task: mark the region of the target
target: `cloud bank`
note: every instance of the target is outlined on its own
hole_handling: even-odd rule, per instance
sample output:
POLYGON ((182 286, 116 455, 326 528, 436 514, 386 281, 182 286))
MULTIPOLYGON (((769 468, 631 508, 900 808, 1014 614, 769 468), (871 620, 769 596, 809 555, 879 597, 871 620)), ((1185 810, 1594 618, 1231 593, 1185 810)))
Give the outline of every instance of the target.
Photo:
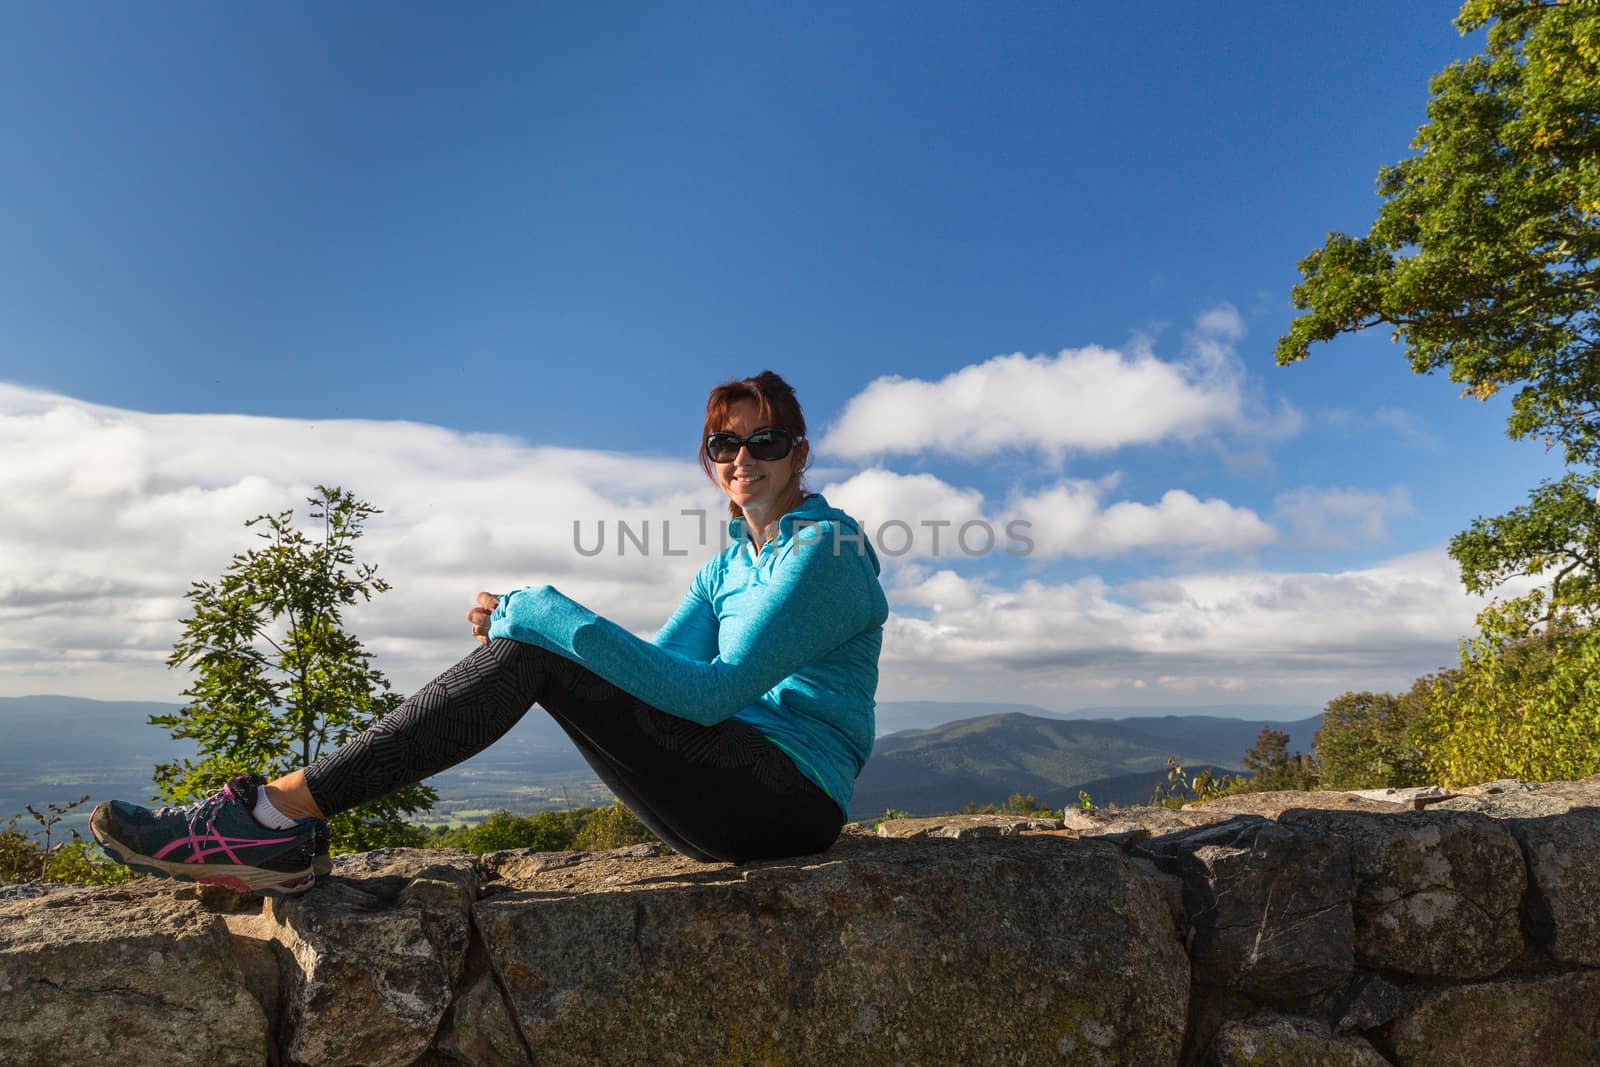
POLYGON ((1351 688, 1390 688, 1453 662, 1456 643, 1482 603, 1462 594, 1455 566, 1441 549, 1400 556, 1367 568, 1337 573, 1278 573, 1255 570, 1214 570, 1112 586, 1096 577, 1058 584, 1027 580, 1012 590, 946 570, 907 570, 892 599, 923 610, 897 615, 886 643, 886 673, 914 692, 951 683, 967 691, 1003 679, 1032 691, 1143 690, 1172 696, 1204 689, 1252 695, 1258 699, 1316 698, 1318 704, 1351 688))
MULTIPOLYGON (((463 616, 475 592, 549 582, 634 631, 647 634, 671 613, 693 573, 722 543, 723 500, 691 461, 534 445, 516 438, 399 422, 295 420, 225 415, 149 415, 0 384, 0 695, 53 692, 108 698, 175 699, 186 679, 162 667, 184 616, 189 583, 221 574, 231 555, 255 543, 244 519, 297 507, 317 483, 340 484, 379 506, 361 551, 395 587, 349 619, 401 690, 414 688, 473 648, 463 616), (647 553, 618 538, 619 521, 650 540, 647 553)), ((1278 573, 1246 565, 1258 548, 1298 538, 1360 544, 1383 538, 1386 521, 1410 507, 1403 490, 1294 489, 1279 496, 1271 516, 1175 487, 1145 501, 1119 498, 1117 478, 1063 479, 995 501, 932 475, 872 467, 843 473, 823 487, 832 502, 863 518, 870 533, 887 520, 941 522, 947 553, 962 523, 991 522, 1001 540, 980 562, 945 563, 924 536, 885 573, 893 615, 886 630, 881 698, 1026 699, 1066 709, 1099 692, 1247 692, 1262 700, 1322 701, 1350 687, 1395 686, 1446 661, 1475 611, 1441 551, 1341 573, 1278 573), (1117 584, 1095 576, 1052 582, 1006 554, 1006 521, 1027 519, 1036 558, 1093 561, 1153 555, 1179 561, 1188 573, 1117 584)), ((1169 372, 1096 349, 1070 372, 1113 360, 1135 381, 1158 382, 1169 372)), ((1018 403, 1039 383, 1027 375, 1067 373, 1058 359, 1005 386, 1018 403)), ((1220 312, 1195 342, 1223 347, 1236 332, 1220 312)), ((1181 370, 1178 390, 1217 388, 1224 379, 1181 370)), ((1179 433, 1187 416, 1160 424, 1179 433)))
POLYGON ((530 446, 511 437, 461 433, 410 423, 363 421, 317 422, 222 415, 152 415, 85 404, 71 399, 0 384, 0 693, 71 692, 93 696, 175 694, 185 683, 160 667, 177 634, 190 582, 219 575, 232 554, 256 543, 242 522, 258 514, 297 508, 317 483, 340 484, 382 508, 360 545, 360 558, 377 562, 394 591, 352 611, 352 621, 394 679, 413 687, 473 648, 463 616, 476 592, 550 582, 637 630, 654 629, 671 611, 708 550, 694 550, 702 523, 711 541, 720 536, 720 499, 695 464, 640 456, 530 446), (638 532, 653 526, 656 551, 646 555, 618 545, 618 521, 638 532), (662 523, 673 522, 674 551, 691 548, 688 557, 660 553, 662 523), (605 538, 603 552, 589 557, 575 550, 574 522, 588 550, 605 538))

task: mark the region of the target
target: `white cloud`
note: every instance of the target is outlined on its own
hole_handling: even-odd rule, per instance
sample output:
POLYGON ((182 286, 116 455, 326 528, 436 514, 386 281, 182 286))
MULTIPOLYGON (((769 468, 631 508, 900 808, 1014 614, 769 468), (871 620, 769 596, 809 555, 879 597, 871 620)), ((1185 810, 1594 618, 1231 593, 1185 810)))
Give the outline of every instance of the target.
POLYGON ((472 648, 463 616, 475 592, 550 582, 627 626, 648 631, 670 615, 691 575, 712 549, 699 547, 701 520, 680 510, 700 509, 710 545, 720 544, 725 504, 694 463, 532 446, 511 437, 453 432, 417 424, 350 420, 326 422, 219 415, 151 415, 103 407, 0 384, 0 693, 55 692, 170 698, 185 682, 159 669, 176 635, 191 581, 219 576, 232 554, 257 543, 244 519, 293 507, 304 517, 304 499, 317 483, 340 484, 385 510, 370 522, 360 555, 376 562, 394 590, 351 612, 353 623, 399 686, 412 688, 472 648), (618 552, 617 520, 651 530, 651 553, 618 552), (574 548, 575 519, 585 547, 593 548, 605 523, 605 552, 590 559, 574 548), (687 556, 662 555, 662 523, 671 523, 672 550, 687 556))
POLYGON ((1167 491, 1154 505, 1132 501, 1105 502, 1119 481, 1115 475, 1097 480, 1062 480, 1038 492, 1013 494, 1001 512, 988 511, 979 491, 954 487, 927 473, 908 475, 875 467, 822 489, 829 502, 858 517, 882 554, 891 558, 954 558, 1002 554, 1037 557, 1109 558, 1139 551, 1193 554, 1252 550, 1274 539, 1274 529, 1252 511, 1215 498, 1202 501, 1184 490, 1167 491))
POLYGON ((1040 553, 1047 556, 1063 555, 1084 558, 1107 558, 1141 550, 1201 552, 1248 551, 1272 541, 1276 532, 1251 509, 1235 506, 1216 498, 1201 500, 1183 490, 1168 490, 1155 505, 1126 500, 1104 505, 1105 481, 1064 480, 1041 492, 1012 500, 1009 511, 1029 522, 1040 553))
POLYGON ((1442 445, 1441 439, 1426 429, 1426 425, 1421 418, 1411 413, 1398 409, 1389 408, 1377 410, 1373 417, 1378 424, 1393 430, 1413 445, 1437 450, 1442 445))
POLYGON ((1400 485, 1383 491, 1342 488, 1301 488, 1278 495, 1275 502, 1275 519, 1285 530, 1285 540, 1297 547, 1311 549, 1383 544, 1389 537, 1388 521, 1413 513, 1410 493, 1400 485))
POLYGON ((952 522, 956 524, 983 517, 983 495, 976 490, 955 487, 929 474, 902 474, 875 467, 856 474, 841 482, 830 482, 821 491, 832 505, 843 509, 874 528, 887 521, 898 519, 915 525, 924 520, 952 522))
POLYGON ((1426 422, 1416 414, 1393 408, 1382 408, 1368 415, 1344 409, 1330 409, 1324 416, 1330 424, 1353 429, 1362 433, 1394 433, 1412 447, 1436 450, 1442 447, 1442 440, 1428 429, 1426 422))
POLYGON ((929 474, 902 474, 874 467, 839 482, 828 482, 821 491, 830 504, 858 518, 882 558, 960 556, 966 544, 968 554, 981 554, 1016 546, 984 514, 982 493, 952 486, 929 474))
POLYGON ((885 679, 914 694, 931 684, 952 685, 956 693, 976 692, 997 685, 1063 692, 1146 689, 1173 694, 1194 692, 1284 694, 1324 701, 1348 689, 1405 687, 1416 676, 1452 662, 1458 638, 1469 632, 1481 602, 1462 593, 1454 566, 1441 549, 1398 557, 1372 567, 1340 573, 1275 573, 1257 570, 1211 571, 1111 586, 1096 578, 1056 584, 1029 581, 1011 591, 948 571, 929 573, 891 591, 891 603, 915 605, 921 612, 894 616, 885 644, 885 679))
POLYGON ((1260 416, 1245 387, 1243 370, 1231 346, 1243 336, 1243 320, 1229 304, 1204 312, 1188 337, 1185 360, 1174 362, 1158 359, 1144 340, 1136 340, 1123 351, 1094 346, 1029 357, 1021 353, 998 356, 931 381, 893 376, 877 379, 854 397, 822 440, 821 449, 831 455, 861 458, 888 454, 934 451, 972 457, 1036 448, 1058 457, 1069 451, 1098 452, 1168 441, 1190 441, 1226 429, 1257 437, 1263 432, 1291 432, 1298 427, 1298 415, 1285 405, 1274 416, 1260 416))
POLYGON ((1233 304, 1225 302, 1202 313, 1196 320, 1196 332, 1202 336, 1222 341, 1234 342, 1243 338, 1246 331, 1242 317, 1233 304))

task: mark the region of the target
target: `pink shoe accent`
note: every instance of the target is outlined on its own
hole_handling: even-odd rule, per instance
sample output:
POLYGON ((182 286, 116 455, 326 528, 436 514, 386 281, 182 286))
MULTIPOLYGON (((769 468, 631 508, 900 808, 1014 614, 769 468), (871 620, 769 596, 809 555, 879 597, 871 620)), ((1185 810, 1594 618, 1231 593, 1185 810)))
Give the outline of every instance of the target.
POLYGON ((213 827, 208 827, 206 835, 194 835, 173 841, 156 852, 152 858, 163 859, 181 846, 189 846, 191 850, 186 862, 204 863, 206 857, 218 853, 225 853, 233 864, 245 865, 233 850, 235 846, 266 845, 292 842, 297 839, 294 835, 272 839, 256 839, 226 838, 217 833, 213 827))
POLYGON ((206 884, 218 885, 242 893, 252 893, 256 891, 240 879, 230 875, 203 876, 196 881, 206 884))

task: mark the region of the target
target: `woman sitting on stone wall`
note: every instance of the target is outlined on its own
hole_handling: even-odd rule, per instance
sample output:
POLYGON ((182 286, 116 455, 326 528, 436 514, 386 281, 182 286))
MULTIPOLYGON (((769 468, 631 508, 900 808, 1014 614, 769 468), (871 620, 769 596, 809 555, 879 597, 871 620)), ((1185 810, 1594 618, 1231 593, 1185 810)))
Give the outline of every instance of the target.
POLYGON ((536 702, 562 727, 603 781, 663 842, 698 861, 742 861, 817 853, 833 844, 847 816, 853 785, 872 748, 878 661, 887 611, 876 555, 855 520, 802 487, 809 451, 801 406, 781 376, 768 372, 717 386, 708 397, 700 463, 730 500, 732 544, 701 568, 679 608, 648 643, 545 585, 496 596, 482 592, 467 616, 480 647, 336 753, 271 782, 243 774, 197 804, 154 811, 118 800, 97 806, 89 824, 97 840, 123 863, 148 872, 272 894, 302 892, 327 870, 325 819, 451 767, 492 745, 536 702))

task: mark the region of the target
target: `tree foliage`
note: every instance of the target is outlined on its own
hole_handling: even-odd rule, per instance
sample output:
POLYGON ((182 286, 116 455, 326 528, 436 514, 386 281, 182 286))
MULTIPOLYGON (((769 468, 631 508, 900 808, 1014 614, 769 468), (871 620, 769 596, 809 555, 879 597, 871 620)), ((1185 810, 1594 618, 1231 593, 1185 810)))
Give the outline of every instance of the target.
MULTIPOLYGON (((185 706, 173 714, 152 716, 150 722, 195 745, 198 758, 157 765, 154 778, 164 799, 182 803, 220 787, 231 775, 253 772, 276 776, 309 764, 350 739, 401 702, 360 641, 344 628, 343 610, 390 588, 371 564, 357 562, 354 547, 375 507, 336 487, 318 486, 309 501, 313 534, 296 527, 292 509, 246 521, 264 544, 234 556, 219 581, 196 581, 186 595, 192 611, 167 663, 194 671, 185 706)), ((421 785, 402 789, 329 821, 335 849, 352 850, 421 843, 422 832, 407 824, 404 816, 426 810, 438 796, 421 785)))
POLYGON ((1508 429, 1514 439, 1532 437, 1560 445, 1568 461, 1593 466, 1600 460, 1600 100, 1600 4, 1590 0, 1556 4, 1493 0, 1469 0, 1456 22, 1464 33, 1489 25, 1485 52, 1452 65, 1433 79, 1426 120, 1413 143, 1414 155, 1380 172, 1378 186, 1383 203, 1366 237, 1334 233, 1299 265, 1304 281, 1292 291, 1296 307, 1305 310, 1277 345, 1280 364, 1305 358, 1311 344, 1377 325, 1389 326, 1418 373, 1442 369, 1470 395, 1483 398, 1516 386, 1508 429))
POLYGON ((585 850, 596 851, 657 840, 620 802, 606 807, 537 812, 531 815, 517 815, 505 810, 496 811, 477 825, 466 828, 436 830, 426 844, 435 848, 460 848, 479 853, 519 848, 547 851, 585 850))
POLYGON ((1398 696, 1389 693, 1347 692, 1326 705, 1321 726, 1313 742, 1322 788, 1337 789, 1405 788, 1429 783, 1427 756, 1430 703, 1436 683, 1447 679, 1445 673, 1420 678, 1407 693, 1398 696))
MULTIPOLYGON (((1181 807, 1191 802, 1202 802, 1224 796, 1253 791, 1252 779, 1238 775, 1217 775, 1212 768, 1204 768, 1192 774, 1173 756, 1166 760, 1166 782, 1157 784, 1152 794, 1151 806, 1181 807)), ((1080 790, 1080 804, 1090 808, 1094 806, 1088 794, 1080 790)))
POLYGON ((1570 473, 1558 480, 1544 482, 1531 493, 1529 503, 1499 517, 1475 519, 1469 529, 1453 538, 1448 551, 1460 566, 1462 581, 1470 593, 1489 594, 1507 580, 1518 575, 1549 576, 1549 606, 1565 606, 1591 616, 1600 605, 1600 585, 1596 578, 1600 555, 1600 511, 1594 496, 1600 477, 1570 473))
POLYGON ((1504 778, 1541 781, 1589 776, 1600 766, 1600 629, 1582 625, 1567 611, 1547 611, 1542 593, 1494 605, 1478 615, 1480 634, 1462 644, 1461 668, 1446 681, 1434 679, 1430 696, 1430 743, 1427 763, 1433 779, 1444 785, 1463 785, 1504 778))
POLYGON ((586 819, 574 840, 573 847, 581 850, 602 851, 656 839, 628 808, 619 801, 614 801, 611 805, 597 809, 586 819))
POLYGON ((1600 770, 1600 634, 1567 609, 1549 610, 1544 592, 1491 605, 1478 616, 1479 633, 1462 644, 1460 666, 1419 678, 1405 694, 1349 692, 1327 704, 1314 747, 1324 787, 1337 789, 1394 788, 1425 784, 1466 785, 1507 778, 1540 781, 1584 777, 1600 770))
POLYGON ((1317 788, 1319 779, 1316 764, 1312 757, 1303 753, 1288 753, 1289 735, 1271 727, 1263 727, 1252 747, 1246 750, 1242 757, 1243 767, 1252 773, 1249 791, 1288 790, 1308 790, 1317 788))

